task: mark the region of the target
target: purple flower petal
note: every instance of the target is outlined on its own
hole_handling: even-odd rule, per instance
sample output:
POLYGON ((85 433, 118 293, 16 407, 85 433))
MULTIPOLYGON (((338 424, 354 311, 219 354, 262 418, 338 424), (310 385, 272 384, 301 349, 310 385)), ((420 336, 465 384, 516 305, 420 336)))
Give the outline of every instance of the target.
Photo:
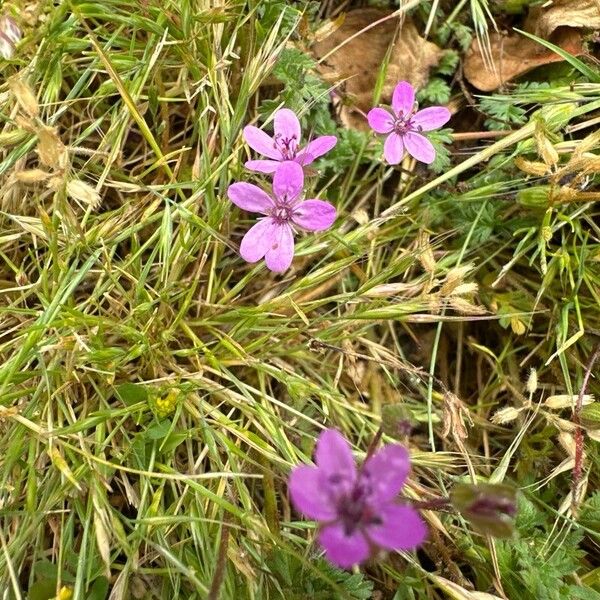
POLYGON ((427 526, 413 507, 389 504, 379 510, 378 515, 382 522, 378 525, 371 525, 367 527, 366 532, 370 540, 383 548, 390 550, 410 550, 415 548, 425 540, 427 533, 427 526))
POLYGON ((336 510, 321 484, 321 475, 320 471, 317 467, 305 466, 298 466, 292 470, 289 477, 288 488, 292 503, 297 510, 302 513, 308 518, 323 521, 333 521, 336 517, 336 510))
POLYGON ((254 212, 263 214, 267 214, 275 205, 271 197, 259 187, 255 185, 243 182, 239 182, 230 185, 227 191, 228 197, 235 205, 250 212, 254 212))
POLYGON ((402 82, 398 83, 394 90, 392 98, 392 106, 397 116, 406 116, 411 113, 414 107, 415 97, 415 89, 411 84, 403 80, 402 82))
POLYGON ((419 111, 412 117, 411 121, 413 126, 423 131, 430 131, 441 127, 449 121, 451 117, 451 113, 447 108, 439 106, 440 107, 429 107, 419 111))
POLYGON ((5 15, 5 16, 0 17, 0 36, 4 35, 3 36, 7 39, 15 46, 20 40, 22 36, 22 32, 13 18, 5 15))
POLYGON ((386 139, 384 145, 384 156, 386 160, 390 165, 394 165, 400 163, 404 155, 404 148, 403 137, 395 133, 391 133, 386 139))
POLYGON ((394 117, 387 110, 380 108, 372 108, 367 115, 369 126, 378 133, 383 134, 389 133, 393 130, 394 122, 394 117))
POLYGON ((275 173, 273 180, 273 192, 276 198, 289 203, 293 202, 303 191, 304 181, 304 176, 302 168, 299 164, 293 161, 285 161, 280 164, 275 173))
POLYGON ((356 480, 357 472, 350 445, 340 432, 334 429, 329 429, 322 432, 317 441, 315 456, 317 465, 323 472, 327 478, 332 479, 329 483, 335 486, 344 480, 345 484, 351 484, 356 480))
POLYGON ((240 251, 242 258, 248 262, 253 263, 262 259, 274 243, 277 226, 271 218, 265 218, 260 220, 246 233, 241 242, 240 251))
POLYGON ((427 164, 431 164, 435 159, 435 149, 429 140, 420 134, 413 132, 407 132, 403 139, 406 149, 411 156, 420 161, 427 164))
POLYGON ((279 273, 287 270, 292 262, 294 254, 294 243, 292 230, 288 223, 274 225, 275 230, 271 245, 265 255, 266 265, 271 271, 279 273))
POLYGON ((4 36, 0 32, 0 57, 1 57, 9 61, 13 56, 15 52, 15 48, 13 44, 4 36))
POLYGON ((254 126, 246 126, 243 130, 243 138, 250 147, 256 151, 272 159, 281 160, 282 158, 280 151, 276 148, 275 140, 270 136, 260 129, 254 126))
POLYGON ((280 161, 274 160, 250 160, 245 163, 245 167, 250 170, 253 171, 265 173, 274 173, 277 169, 280 164, 280 161))
POLYGON ((337 141, 336 136, 320 136, 312 141, 303 149, 297 155, 294 160, 303 166, 311 163, 317 158, 327 153, 336 145, 337 141))
POLYGON ((361 474, 362 477, 367 477, 372 490, 370 497, 378 502, 385 502, 394 499, 403 486, 410 469, 410 464, 408 452, 404 447, 396 444, 391 444, 385 446, 377 452, 365 462, 361 474))
POLYGON ((310 231, 320 231, 328 229, 333 223, 336 217, 336 210, 330 203, 316 199, 311 199, 300 203, 295 206, 292 216, 292 221, 298 226, 310 231))
POLYGON ((369 557, 370 549, 367 541, 362 533, 358 530, 346 536, 343 526, 334 524, 323 528, 319 535, 318 540, 325 550, 327 558, 333 563, 343 568, 349 568, 356 564, 361 563, 369 557))
POLYGON ((295 140, 296 144, 300 143, 301 129, 300 123, 295 113, 289 109, 284 108, 275 112, 274 117, 274 129, 276 138, 280 137, 284 140, 295 140))

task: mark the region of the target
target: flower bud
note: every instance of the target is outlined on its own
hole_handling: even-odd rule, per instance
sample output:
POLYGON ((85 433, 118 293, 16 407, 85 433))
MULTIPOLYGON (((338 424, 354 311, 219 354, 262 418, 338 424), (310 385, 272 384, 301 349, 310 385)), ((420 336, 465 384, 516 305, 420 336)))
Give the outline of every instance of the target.
POLYGON ((531 368, 528 379, 526 385, 526 389, 528 393, 532 395, 536 392, 538 385, 537 372, 535 368, 531 368))
POLYGON ((497 410, 491 418, 491 421, 496 424, 505 424, 510 422, 514 420, 518 417, 520 413, 525 407, 517 408, 510 406, 497 410))
POLYGON ((600 403, 594 403, 583 407, 581 412, 580 418, 582 425, 588 429, 595 430, 600 430, 600 403))
POLYGON ((527 208, 536 209, 547 208, 549 201, 550 186, 532 186, 521 190, 517 194, 516 199, 519 204, 527 208))
POLYGON ((517 512, 516 489, 511 486, 502 484, 460 484, 455 486, 451 493, 451 500, 454 508, 467 518, 475 530, 482 534, 486 534, 499 538, 508 538, 512 536, 514 529, 514 518, 517 512))

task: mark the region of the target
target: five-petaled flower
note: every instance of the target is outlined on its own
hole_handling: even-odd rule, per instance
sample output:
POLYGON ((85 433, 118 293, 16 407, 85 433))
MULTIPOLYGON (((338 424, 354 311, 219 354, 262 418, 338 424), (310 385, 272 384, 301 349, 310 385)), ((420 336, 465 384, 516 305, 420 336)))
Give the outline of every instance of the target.
POLYGON ((420 133, 440 128, 449 121, 451 114, 446 107, 436 106, 418 110, 415 101, 415 90, 410 83, 403 81, 395 87, 392 98, 392 113, 382 108, 372 108, 367 115, 368 122, 371 128, 379 134, 389 134, 384 144, 384 157, 390 165, 398 164, 402 159, 406 151, 417 160, 429 164, 435 160, 435 149, 429 140, 420 133))
POLYGON ((274 114, 274 136, 272 137, 260 129, 254 126, 246 126, 243 131, 243 136, 248 145, 254 150, 267 157, 270 160, 249 160, 244 165, 250 170, 266 173, 274 173, 283 161, 293 161, 303 166, 311 163, 317 158, 325 154, 335 146, 338 139, 334 136, 321 136, 309 142, 304 148, 300 148, 301 128, 300 123, 296 115, 292 110, 284 108, 277 110, 274 114))
POLYGON ((367 559, 377 547, 389 550, 412 550, 423 542, 427 533, 425 524, 415 509, 407 505, 397 503, 395 499, 404 484, 410 468, 408 453, 404 447, 396 444, 385 446, 365 461, 361 468, 357 469, 349 444, 339 432, 333 429, 327 429, 319 437, 316 448, 316 466, 298 466, 290 473, 289 486, 290 497, 295 508, 309 518, 319 521, 322 525, 318 538, 331 562, 343 568, 348 568, 367 559))
POLYGON ((330 203, 317 199, 302 200, 304 177, 302 168, 297 162, 287 161, 280 164, 273 178, 273 197, 268 194, 256 185, 240 182, 232 184, 228 189, 228 197, 236 205, 245 210, 265 215, 246 233, 241 242, 240 253, 243 259, 252 263, 265 258, 267 267, 274 272, 282 272, 289 268, 294 254, 293 225, 308 231, 320 231, 330 228, 336 217, 336 210, 330 203))

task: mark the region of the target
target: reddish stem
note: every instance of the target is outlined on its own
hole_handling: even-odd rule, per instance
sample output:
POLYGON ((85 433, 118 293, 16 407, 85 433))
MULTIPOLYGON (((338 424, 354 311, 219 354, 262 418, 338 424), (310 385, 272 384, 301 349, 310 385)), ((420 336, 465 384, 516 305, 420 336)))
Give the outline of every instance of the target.
POLYGON ((372 440, 368 448, 366 453, 365 462, 372 456, 376 449, 382 437, 383 432, 382 428, 379 428, 372 440))

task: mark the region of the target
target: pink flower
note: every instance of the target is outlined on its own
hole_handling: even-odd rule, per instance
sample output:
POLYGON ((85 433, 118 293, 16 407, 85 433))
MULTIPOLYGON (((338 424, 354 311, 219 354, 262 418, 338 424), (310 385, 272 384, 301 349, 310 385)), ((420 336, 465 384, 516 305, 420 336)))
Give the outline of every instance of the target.
POLYGON ((0 56, 8 60, 13 57, 17 43, 21 40, 22 33, 15 20, 9 16, 4 15, 0 17, 0 56))
POLYGON ((297 162, 287 161, 280 164, 273 178, 273 197, 257 186, 249 183, 234 183, 228 189, 228 197, 236 205, 245 210, 265 215, 245 235, 241 242, 240 253, 244 260, 253 263, 265 258, 267 267, 274 272, 282 272, 288 269, 291 264, 294 253, 293 225, 309 231, 320 231, 330 228, 336 217, 336 210, 330 203, 317 199, 301 200, 304 184, 304 176, 302 168, 297 162))
POLYGON ((430 131, 441 127, 449 121, 451 114, 447 108, 439 106, 429 107, 419 111, 415 102, 415 90, 409 82, 401 81, 394 89, 392 100, 393 113, 381 108, 374 108, 370 110, 367 116, 370 127, 379 134, 389 134, 384 144, 384 155, 387 162, 392 165, 397 164, 402 160, 405 150, 417 160, 429 164, 435 160, 435 149, 429 140, 420 133, 430 131))
POLYGON ((391 550, 412 550, 423 542, 427 533, 426 526, 416 510, 410 506, 396 503, 395 499, 404 484, 410 468, 409 458, 406 449, 399 445, 387 445, 365 461, 361 468, 357 470, 348 441, 335 429, 327 429, 319 437, 316 448, 316 466, 298 466, 290 473, 289 490, 293 506, 307 517, 322 522, 318 539, 330 561, 344 569, 367 560, 376 548, 391 550))
POLYGON ((266 173, 274 173, 282 161, 294 161, 302 166, 310 164, 317 158, 325 154, 335 146, 338 139, 334 136, 321 136, 308 143, 303 149, 299 148, 301 133, 301 128, 298 118, 292 110, 283 108, 274 113, 274 137, 270 136, 259 128, 252 126, 246 126, 243 131, 243 137, 250 147, 261 154, 266 156, 271 160, 249 160, 244 165, 250 170, 266 173))

